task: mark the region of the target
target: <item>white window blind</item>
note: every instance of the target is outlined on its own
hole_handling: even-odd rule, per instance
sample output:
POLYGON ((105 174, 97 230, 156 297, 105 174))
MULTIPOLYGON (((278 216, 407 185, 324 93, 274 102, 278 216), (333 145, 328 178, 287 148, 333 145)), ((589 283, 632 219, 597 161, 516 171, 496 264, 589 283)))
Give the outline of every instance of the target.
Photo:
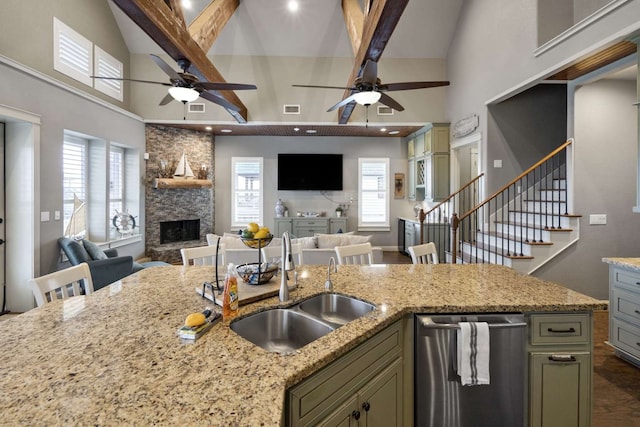
POLYGON ((87 141, 66 134, 63 145, 63 220, 64 226, 63 230, 66 230, 74 210, 74 196, 86 203, 86 187, 87 141))
POLYGON ((358 204, 359 210, 358 227, 364 229, 369 228, 385 230, 390 228, 389 211, 389 158, 361 158, 358 160, 359 170, 359 193, 358 204))
POLYGON ((54 69, 64 74, 89 86, 93 85, 91 77, 93 61, 92 50, 92 43, 87 39, 54 17, 53 27, 54 31, 54 69))
MULTIPOLYGON (((95 46, 95 60, 94 65, 95 75, 100 77, 121 78, 123 77, 123 64, 113 57, 97 46, 95 46)), ((96 78, 94 81, 94 85, 95 89, 120 101, 123 101, 123 83, 121 80, 101 79, 96 78)))
POLYGON ((231 227, 243 227, 249 222, 263 223, 262 213, 263 214, 262 204, 263 196, 263 159, 260 157, 256 158, 232 157, 232 213, 231 211, 232 222, 231 227))
POLYGON ((117 147, 111 147, 110 152, 110 164, 109 201, 109 214, 111 218, 116 214, 116 210, 119 212, 123 212, 124 187, 124 149, 117 147))

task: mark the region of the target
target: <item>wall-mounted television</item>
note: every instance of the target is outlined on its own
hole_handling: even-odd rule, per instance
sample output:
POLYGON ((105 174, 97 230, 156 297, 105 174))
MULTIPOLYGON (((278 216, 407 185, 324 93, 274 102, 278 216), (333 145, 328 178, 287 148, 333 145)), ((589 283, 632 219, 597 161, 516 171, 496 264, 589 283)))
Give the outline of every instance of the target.
POLYGON ((278 190, 306 190, 329 191, 341 191, 343 188, 343 158, 342 154, 284 154, 280 153, 278 156, 278 190))

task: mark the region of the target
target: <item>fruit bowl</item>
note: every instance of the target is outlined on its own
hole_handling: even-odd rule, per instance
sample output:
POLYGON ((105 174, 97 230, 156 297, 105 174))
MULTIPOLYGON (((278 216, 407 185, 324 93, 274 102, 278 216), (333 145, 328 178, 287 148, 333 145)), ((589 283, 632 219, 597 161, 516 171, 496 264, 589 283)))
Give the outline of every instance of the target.
POLYGON ((268 237, 264 238, 254 239, 256 238, 247 238, 241 237, 242 242, 248 247, 256 249, 262 248, 268 246, 271 242, 273 238, 273 235, 269 235, 268 237))
POLYGON ((268 282, 271 280, 278 270, 278 264, 263 264, 262 268, 259 269, 260 264, 256 263, 249 263, 247 264, 242 264, 236 267, 236 270, 241 279, 246 283, 250 285, 260 285, 268 282))

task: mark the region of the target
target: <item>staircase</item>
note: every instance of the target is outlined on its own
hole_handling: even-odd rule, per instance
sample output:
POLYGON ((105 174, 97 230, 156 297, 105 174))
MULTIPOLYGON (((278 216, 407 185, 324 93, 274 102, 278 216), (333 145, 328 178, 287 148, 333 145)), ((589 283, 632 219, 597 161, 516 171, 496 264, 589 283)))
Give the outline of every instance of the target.
MULTIPOLYGON (((579 215, 569 213, 571 205, 572 146, 573 140, 569 140, 552 152, 490 197, 474 206, 459 217, 454 213, 451 222, 451 244, 446 258, 447 262, 464 263, 488 263, 505 265, 525 274, 530 274, 552 259, 579 239, 579 215)), ((476 184, 472 181, 440 205, 425 214, 426 224, 432 214, 449 208, 452 213, 461 206, 471 206, 470 202, 463 200, 471 194, 465 187, 475 188, 476 184)))

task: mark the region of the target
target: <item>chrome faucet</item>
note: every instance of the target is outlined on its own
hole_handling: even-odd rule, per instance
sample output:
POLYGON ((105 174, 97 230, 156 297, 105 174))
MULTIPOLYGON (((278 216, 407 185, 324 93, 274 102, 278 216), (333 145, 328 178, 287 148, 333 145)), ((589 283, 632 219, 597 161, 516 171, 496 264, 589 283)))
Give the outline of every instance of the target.
POLYGON ((325 283, 325 290, 332 291, 333 289, 333 285, 331 279, 331 269, 332 263, 334 268, 334 273, 337 273, 337 269, 335 259, 334 257, 330 257, 329 264, 327 270, 327 279, 325 283))
POLYGON ((292 254, 291 240, 288 232, 286 230, 282 236, 282 245, 281 256, 282 266, 281 283, 279 291, 279 299, 281 302, 288 301, 289 297, 288 276, 287 272, 291 271, 295 271, 295 265, 292 254))

